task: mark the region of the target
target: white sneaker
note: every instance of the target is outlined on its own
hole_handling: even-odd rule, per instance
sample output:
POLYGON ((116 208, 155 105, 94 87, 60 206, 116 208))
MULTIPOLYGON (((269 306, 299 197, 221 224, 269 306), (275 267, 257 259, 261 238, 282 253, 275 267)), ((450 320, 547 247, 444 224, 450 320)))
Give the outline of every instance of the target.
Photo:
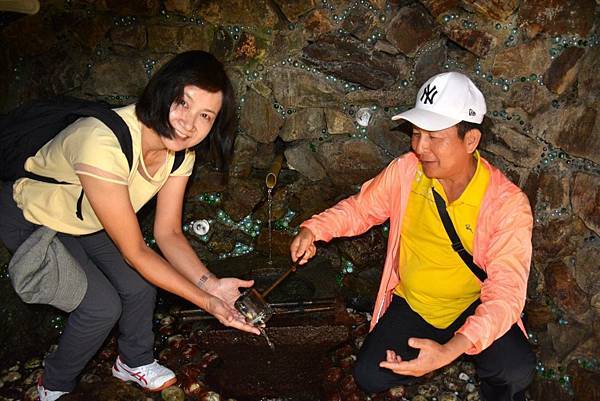
POLYGON ((174 384, 177 380, 173 371, 161 365, 155 360, 153 363, 134 368, 131 368, 124 363, 118 356, 112 367, 112 375, 117 378, 124 381, 133 381, 143 388, 152 391, 160 391, 174 384))
POLYGON ((42 383, 42 381, 41 376, 38 380, 37 387, 38 397, 39 395, 39 401, 53 401, 57 400, 63 395, 68 394, 68 392, 60 391, 54 391, 45 389, 42 383))

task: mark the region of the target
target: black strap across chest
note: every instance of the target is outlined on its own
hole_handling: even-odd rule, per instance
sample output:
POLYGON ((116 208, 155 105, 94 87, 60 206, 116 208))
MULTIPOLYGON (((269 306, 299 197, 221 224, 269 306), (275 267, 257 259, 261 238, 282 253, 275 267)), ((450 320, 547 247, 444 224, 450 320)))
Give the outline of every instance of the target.
POLYGON ((455 229, 446 209, 446 204, 442 196, 432 188, 432 191, 436 206, 444 227, 451 241, 453 250, 458 253, 461 258, 467 266, 480 281, 487 279, 487 273, 474 263, 472 255, 465 249, 455 229))

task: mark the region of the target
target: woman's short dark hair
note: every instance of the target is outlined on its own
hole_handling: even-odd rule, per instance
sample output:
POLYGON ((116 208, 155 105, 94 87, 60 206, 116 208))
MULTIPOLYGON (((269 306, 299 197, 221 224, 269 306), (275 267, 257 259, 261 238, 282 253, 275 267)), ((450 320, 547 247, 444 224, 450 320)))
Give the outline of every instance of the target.
POLYGON ((203 156, 212 158, 216 168, 227 170, 233 147, 235 132, 233 125, 235 110, 235 101, 233 88, 221 62, 209 53, 198 50, 193 50, 178 54, 159 69, 152 77, 144 89, 136 105, 136 115, 141 122, 155 131, 163 137, 173 138, 175 132, 169 121, 169 114, 172 103, 183 99, 185 86, 192 85, 212 93, 222 92, 223 96, 222 107, 208 135, 208 140, 203 141, 195 148, 203 156))

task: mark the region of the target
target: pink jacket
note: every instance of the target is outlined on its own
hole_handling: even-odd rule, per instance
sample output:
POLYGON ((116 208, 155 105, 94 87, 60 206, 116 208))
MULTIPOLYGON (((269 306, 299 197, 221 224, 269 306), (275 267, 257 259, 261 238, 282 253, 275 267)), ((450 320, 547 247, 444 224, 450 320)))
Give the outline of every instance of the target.
MULTIPOLYGON (((473 255, 475 263, 487 272, 488 279, 481 283, 481 303, 457 332, 466 336, 474 345, 466 353, 478 354, 509 330, 516 321, 526 335, 520 316, 524 307, 532 249, 531 241, 533 220, 529 201, 522 191, 482 157, 481 160, 490 171, 490 181, 481 206, 474 238, 473 255)), ((335 237, 354 236, 365 232, 370 228, 391 219, 386 258, 371 324, 372 329, 390 304, 393 291, 399 281, 398 272, 398 251, 401 238, 401 227, 418 161, 414 153, 408 153, 392 161, 380 174, 363 184, 359 193, 348 198, 301 224, 312 231, 317 240, 328 241, 335 237)))

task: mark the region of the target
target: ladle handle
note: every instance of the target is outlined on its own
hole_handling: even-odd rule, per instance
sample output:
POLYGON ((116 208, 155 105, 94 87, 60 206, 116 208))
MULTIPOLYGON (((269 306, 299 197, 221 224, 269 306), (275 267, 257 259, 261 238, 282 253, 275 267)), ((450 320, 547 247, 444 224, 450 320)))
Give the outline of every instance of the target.
POLYGON ((299 261, 302 260, 303 256, 299 258, 292 265, 290 269, 289 269, 284 273, 266 290, 261 294, 263 298, 264 300, 268 294, 276 287, 291 273, 295 271, 296 271, 299 261))

